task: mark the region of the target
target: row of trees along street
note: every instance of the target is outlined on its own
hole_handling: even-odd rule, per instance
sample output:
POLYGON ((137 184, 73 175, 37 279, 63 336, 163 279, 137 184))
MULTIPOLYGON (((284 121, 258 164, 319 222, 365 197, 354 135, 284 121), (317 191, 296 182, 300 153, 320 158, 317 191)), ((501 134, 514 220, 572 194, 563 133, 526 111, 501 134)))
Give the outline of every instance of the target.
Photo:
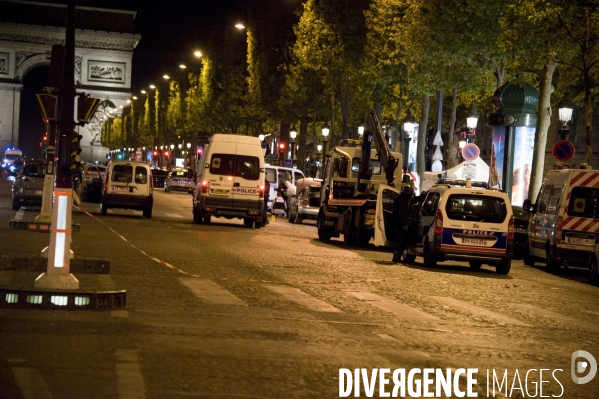
MULTIPOLYGON (((320 142, 320 128, 326 121, 331 127, 331 145, 341 138, 356 137, 357 127, 364 122, 368 109, 375 109, 382 123, 398 132, 409 109, 419 121, 417 160, 417 173, 424 172, 426 134, 435 117, 429 113, 431 96, 439 89, 451 94, 444 105, 443 131, 448 133, 448 168, 456 163, 454 139, 473 102, 480 112, 479 127, 487 124, 484 115, 494 111, 491 99, 495 90, 507 82, 527 82, 538 88, 539 96, 531 195, 537 195, 541 182, 551 111, 567 91, 584 117, 586 124, 586 162, 592 166, 592 115, 598 108, 593 99, 599 89, 599 3, 577 0, 356 0, 349 2, 326 0, 307 0, 300 5, 298 1, 254 0, 246 3, 245 31, 235 31, 224 27, 205 44, 200 69, 160 85, 103 127, 103 145, 110 148, 156 145, 179 137, 226 132, 258 135, 279 134, 282 123, 299 126, 297 160, 306 158, 306 144, 320 142)), ((394 133, 391 143, 400 151, 401 142, 394 133)))

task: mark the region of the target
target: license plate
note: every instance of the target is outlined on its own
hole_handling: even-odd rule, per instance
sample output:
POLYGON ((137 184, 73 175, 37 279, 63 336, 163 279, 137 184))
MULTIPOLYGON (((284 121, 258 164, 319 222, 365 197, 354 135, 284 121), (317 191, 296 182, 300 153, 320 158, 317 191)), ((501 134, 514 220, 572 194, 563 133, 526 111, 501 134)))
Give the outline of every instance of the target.
POLYGON ((468 244, 477 245, 486 246, 487 241, 482 239, 468 238, 463 238, 462 241, 463 244, 468 244))
POLYGON ((129 187, 119 186, 112 186, 112 190, 115 191, 129 191, 129 187))
POLYGON ((229 192, 228 190, 218 189, 213 189, 212 192, 214 194, 228 194, 229 192))
POLYGON ((41 195, 43 194, 43 190, 35 190, 35 194, 37 195, 41 195))
POLYGON ((589 245, 593 245, 595 244, 595 240, 593 239, 579 238, 573 237, 568 237, 568 243, 574 244, 589 245))

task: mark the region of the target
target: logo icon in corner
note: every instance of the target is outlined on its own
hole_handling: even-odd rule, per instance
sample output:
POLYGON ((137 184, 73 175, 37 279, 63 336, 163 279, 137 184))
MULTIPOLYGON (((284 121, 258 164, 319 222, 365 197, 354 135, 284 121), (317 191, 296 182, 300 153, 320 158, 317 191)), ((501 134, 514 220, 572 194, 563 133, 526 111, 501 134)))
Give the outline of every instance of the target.
POLYGON ((597 372, 597 364, 596 360, 590 353, 583 350, 578 350, 573 353, 571 359, 571 376, 574 383, 579 384, 585 384, 591 381, 595 376, 597 372), (588 374, 583 377, 578 377, 576 373, 581 374, 587 372, 588 369, 588 374), (586 360, 576 360, 580 358, 584 358, 586 360))

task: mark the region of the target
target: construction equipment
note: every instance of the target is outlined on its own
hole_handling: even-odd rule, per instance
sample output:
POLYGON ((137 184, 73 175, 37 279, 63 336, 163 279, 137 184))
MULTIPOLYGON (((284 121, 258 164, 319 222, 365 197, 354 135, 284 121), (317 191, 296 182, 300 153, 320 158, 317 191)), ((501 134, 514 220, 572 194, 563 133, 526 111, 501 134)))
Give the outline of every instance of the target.
POLYGON ((413 184, 408 174, 402 179, 402 157, 400 153, 391 151, 374 111, 370 111, 362 140, 349 140, 332 149, 325 169, 321 192, 321 203, 317 223, 318 236, 321 241, 328 241, 333 237, 338 237, 342 234, 345 245, 367 245, 372 237, 376 246, 390 246, 388 238, 393 228, 391 219, 392 215, 393 201, 403 187, 413 184))

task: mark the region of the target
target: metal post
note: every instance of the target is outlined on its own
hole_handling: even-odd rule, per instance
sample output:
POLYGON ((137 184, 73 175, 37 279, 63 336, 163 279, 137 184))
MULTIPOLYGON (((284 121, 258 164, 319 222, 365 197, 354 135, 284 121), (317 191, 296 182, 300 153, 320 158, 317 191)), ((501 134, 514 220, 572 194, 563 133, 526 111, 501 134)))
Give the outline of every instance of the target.
POLYGON ((68 138, 74 128, 74 107, 75 91, 74 80, 75 36, 75 5, 74 0, 69 0, 67 7, 66 33, 62 81, 62 87, 59 94, 59 108, 58 153, 60 158, 66 155, 67 159, 59 159, 56 171, 53 211, 51 225, 50 244, 48 248, 48 255, 47 272, 40 275, 34 282, 34 288, 67 289, 79 289, 79 281, 70 272, 70 260, 72 253, 70 249, 71 239, 71 226, 72 198, 73 194, 72 175, 68 167, 68 138))
POLYGON ((512 196, 513 171, 514 161, 515 142, 514 138, 515 132, 515 127, 511 126, 506 126, 503 170, 502 187, 511 202, 512 196))

